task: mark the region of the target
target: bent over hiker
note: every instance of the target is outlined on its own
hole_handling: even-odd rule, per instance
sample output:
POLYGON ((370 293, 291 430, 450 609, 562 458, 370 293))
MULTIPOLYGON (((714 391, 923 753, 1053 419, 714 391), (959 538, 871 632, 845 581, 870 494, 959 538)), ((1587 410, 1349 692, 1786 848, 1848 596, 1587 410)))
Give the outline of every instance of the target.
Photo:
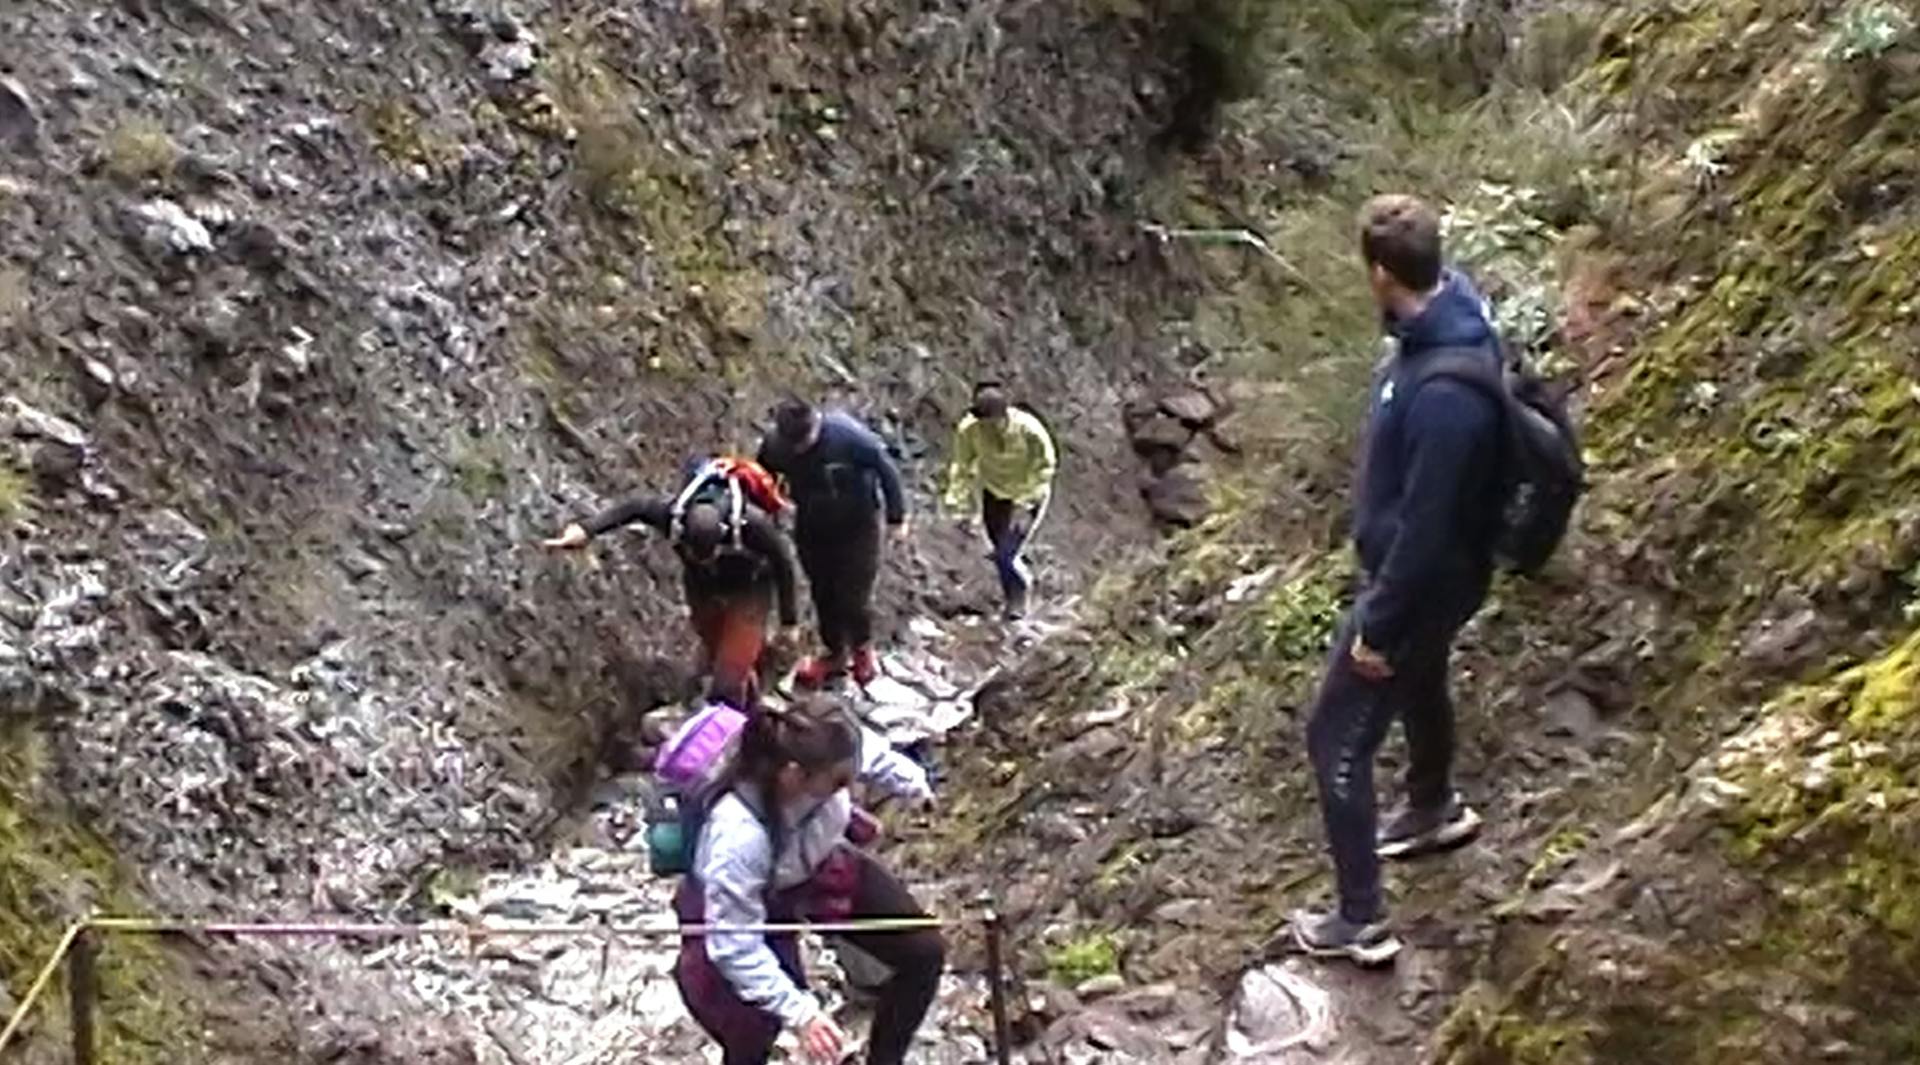
POLYGON ((1501 355, 1485 302, 1463 275, 1443 269, 1439 220, 1431 208, 1410 196, 1387 196, 1370 201, 1360 218, 1360 250, 1395 350, 1377 371, 1355 484, 1353 537, 1363 579, 1358 599, 1338 630, 1308 727, 1308 743, 1336 874, 1339 904, 1332 913, 1296 913, 1292 925, 1297 944, 1312 953, 1347 956, 1367 964, 1390 959, 1400 947, 1386 923, 1379 859, 1410 856, 1465 842, 1478 832, 1479 818, 1453 791, 1454 711, 1449 692, 1449 656, 1456 634, 1485 601, 1494 565, 1494 540, 1500 505, 1501 411, 1493 397, 1451 376, 1426 373, 1438 358, 1472 351, 1497 373, 1501 355), (1382 824, 1377 822, 1372 763, 1394 719, 1400 720, 1408 746, 1405 803, 1382 824))
POLYGON ((736 501, 690 500, 686 492, 678 500, 651 495, 627 500, 581 523, 570 524, 559 536, 544 542, 551 549, 580 549, 594 536, 637 522, 669 537, 682 564, 683 587, 692 623, 702 647, 701 672, 710 675, 709 697, 746 708, 757 691, 769 613, 777 606, 781 626, 792 632, 798 624, 794 564, 789 540, 758 505, 736 501))
POLYGON ((1010 404, 1004 386, 987 380, 976 385, 972 408, 956 429, 947 481, 946 503, 952 508, 966 507, 977 484, 982 521, 1002 589, 1007 617, 1015 620, 1025 615, 1033 581, 1031 572, 1023 557, 1024 550, 1046 513, 1057 463, 1055 446, 1046 429, 1032 413, 1010 404))
MULTIPOLYGON (((926 913, 893 875, 855 843, 860 832, 848 788, 857 776, 918 801, 932 798, 922 773, 880 737, 856 725, 839 701, 817 694, 783 710, 767 706, 750 714, 736 753, 705 808, 691 872, 680 886, 674 903, 681 923, 735 926, 775 922, 926 918, 926 913)), ((675 968, 676 982, 691 1015, 723 1048, 723 1065, 764 1064, 782 1028, 795 1032, 810 1060, 838 1065, 846 1036, 807 989, 797 935, 754 930, 686 935, 675 968)), ((944 963, 944 942, 931 927, 842 933, 843 938, 889 967, 892 975, 879 990, 866 1059, 869 1065, 900 1065, 936 994, 944 963)))
POLYGON ((776 408, 774 430, 762 443, 758 457, 763 466, 783 478, 796 507, 794 539, 810 588, 825 653, 802 662, 795 679, 803 687, 816 687, 850 669, 856 683, 865 685, 879 673, 873 648, 871 600, 881 560, 881 518, 899 540, 908 535, 904 495, 899 475, 878 437, 854 418, 841 412, 822 413, 804 401, 789 398, 776 408))

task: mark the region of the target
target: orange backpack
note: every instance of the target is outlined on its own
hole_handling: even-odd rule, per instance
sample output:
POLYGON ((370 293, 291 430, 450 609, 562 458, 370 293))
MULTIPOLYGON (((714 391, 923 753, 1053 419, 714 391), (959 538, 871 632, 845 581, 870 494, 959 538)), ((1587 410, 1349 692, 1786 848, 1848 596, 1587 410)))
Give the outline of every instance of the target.
POLYGON ((772 517, 781 516, 790 504, 783 494, 775 477, 756 461, 738 456, 721 456, 709 460, 696 471, 676 498, 672 507, 670 537, 677 543, 683 530, 683 517, 688 508, 698 503, 711 503, 719 507, 728 522, 730 541, 735 550, 740 548, 744 506, 749 502, 772 517))

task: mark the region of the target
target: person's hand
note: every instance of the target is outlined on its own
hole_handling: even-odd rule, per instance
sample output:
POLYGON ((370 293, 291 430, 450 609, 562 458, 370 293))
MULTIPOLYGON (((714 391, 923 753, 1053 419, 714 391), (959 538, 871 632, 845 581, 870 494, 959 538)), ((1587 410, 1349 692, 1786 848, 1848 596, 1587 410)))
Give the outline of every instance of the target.
POLYGON ((572 550, 584 547, 590 538, 584 527, 577 523, 567 525, 560 535, 543 541, 541 546, 555 550, 572 550))
POLYGON ((1389 679, 1393 676, 1393 670, 1384 655, 1366 645, 1361 635, 1356 632, 1349 652, 1353 670, 1366 680, 1381 681, 1389 679))
POLYGON ((904 520, 890 528, 890 534, 897 543, 906 543, 911 537, 911 523, 904 520))
POLYGON ((845 1043, 845 1034, 833 1020, 822 1012, 801 1027, 799 1034, 802 1048, 809 1059, 821 1065, 838 1065, 845 1043))

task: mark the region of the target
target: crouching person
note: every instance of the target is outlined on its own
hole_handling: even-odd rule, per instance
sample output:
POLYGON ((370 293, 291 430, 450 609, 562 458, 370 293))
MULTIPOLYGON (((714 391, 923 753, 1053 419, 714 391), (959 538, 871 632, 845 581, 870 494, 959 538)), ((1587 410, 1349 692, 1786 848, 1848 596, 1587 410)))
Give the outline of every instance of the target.
MULTIPOLYGON (((855 811, 849 789, 857 776, 900 797, 923 801, 931 798, 924 771, 854 721, 837 699, 817 695, 786 709, 761 709, 749 716, 733 763, 715 788, 701 825, 691 874, 682 881, 675 906, 681 923, 723 925, 925 917, 926 913, 895 877, 857 845, 873 835, 855 811)), ((807 989, 796 936, 788 933, 713 932, 685 937, 674 975, 693 1018, 722 1045, 724 1065, 765 1063, 782 1029, 793 1030, 810 1060, 838 1065, 846 1036, 807 989)), ((892 969, 892 978, 880 988, 866 1059, 869 1065, 900 1065, 934 998, 944 966, 944 941, 934 928, 849 934, 843 938, 892 969)))

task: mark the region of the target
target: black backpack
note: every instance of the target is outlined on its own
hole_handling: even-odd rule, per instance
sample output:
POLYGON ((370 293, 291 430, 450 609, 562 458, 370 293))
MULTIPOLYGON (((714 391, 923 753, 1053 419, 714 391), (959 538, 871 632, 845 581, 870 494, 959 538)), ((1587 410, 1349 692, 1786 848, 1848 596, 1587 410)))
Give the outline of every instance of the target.
POLYGON ((1485 348, 1438 350, 1425 355, 1409 391, 1434 378, 1445 377, 1468 384, 1494 399, 1501 409, 1506 440, 1502 449, 1499 492, 1502 505, 1495 528, 1494 557, 1508 570, 1528 576, 1539 571, 1553 555, 1570 525, 1574 506, 1585 489, 1584 465, 1576 431, 1567 410, 1566 398, 1520 359, 1509 356, 1507 345, 1498 344, 1500 370, 1488 360, 1485 348))

